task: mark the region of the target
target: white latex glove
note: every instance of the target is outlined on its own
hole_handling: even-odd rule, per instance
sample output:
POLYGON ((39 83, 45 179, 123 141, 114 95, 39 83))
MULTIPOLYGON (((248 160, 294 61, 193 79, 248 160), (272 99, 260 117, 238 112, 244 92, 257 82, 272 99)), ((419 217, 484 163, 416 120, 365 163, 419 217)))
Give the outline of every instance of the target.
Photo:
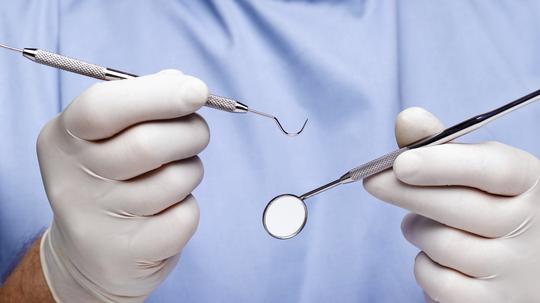
POLYGON ((44 127, 38 139, 37 150, 43 181, 54 215, 54 222, 41 240, 41 262, 47 282, 56 300, 62 302, 142 302, 166 277, 176 264, 182 249, 198 226, 199 212, 196 201, 190 194, 203 178, 203 167, 197 155, 209 143, 209 130, 204 120, 193 112, 204 104, 208 95, 207 87, 199 80, 176 71, 169 70, 157 74, 133 79, 100 83, 93 86, 81 95, 62 113, 44 127))
MULTIPOLYGON (((422 148, 405 152, 396 159, 393 169, 365 180, 364 185, 369 192, 380 199, 412 211, 403 219, 402 230, 407 240, 422 250, 415 260, 415 278, 423 289, 428 301, 447 303, 456 302, 487 302, 491 303, 508 302, 540 302, 540 224, 538 216, 540 208, 540 164, 537 158, 521 150, 496 142, 487 142, 478 144, 460 144, 454 143, 422 148)), ((402 146, 443 129, 441 123, 429 113, 419 108, 411 108, 398 115, 396 126, 397 142, 402 146)))

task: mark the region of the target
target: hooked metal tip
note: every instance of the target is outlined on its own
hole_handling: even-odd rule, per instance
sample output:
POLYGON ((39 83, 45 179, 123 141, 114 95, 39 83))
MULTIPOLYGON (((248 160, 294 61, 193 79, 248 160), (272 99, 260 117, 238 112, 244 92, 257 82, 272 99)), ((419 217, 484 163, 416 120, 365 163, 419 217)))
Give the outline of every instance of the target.
POLYGON ((258 115, 260 115, 274 120, 274 121, 281 131, 286 135, 292 137, 296 136, 303 132, 304 129, 308 121, 308 119, 305 120, 302 126, 299 131, 295 132, 289 132, 285 130, 285 129, 280 122, 275 116, 249 108, 248 111, 258 115))
POLYGON ((304 129, 308 121, 308 119, 305 120, 302 126, 299 131, 295 132, 287 132, 283 127, 279 121, 276 117, 273 117, 273 119, 276 123, 282 132, 288 136, 293 137, 298 135, 303 132, 304 129))
POLYGON ((2 44, 0 44, 0 47, 10 50, 20 52, 22 53, 23 51, 24 50, 12 47, 2 44))

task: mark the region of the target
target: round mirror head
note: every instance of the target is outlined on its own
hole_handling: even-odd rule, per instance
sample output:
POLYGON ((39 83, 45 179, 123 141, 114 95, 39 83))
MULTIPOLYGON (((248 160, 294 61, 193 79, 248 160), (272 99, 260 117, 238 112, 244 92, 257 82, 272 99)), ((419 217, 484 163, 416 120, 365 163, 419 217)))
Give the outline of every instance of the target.
POLYGON ((266 231, 275 238, 284 240, 296 236, 303 228, 307 219, 307 209, 303 201, 297 196, 288 194, 284 194, 276 197, 270 201, 264 210, 263 217, 263 224, 266 231))

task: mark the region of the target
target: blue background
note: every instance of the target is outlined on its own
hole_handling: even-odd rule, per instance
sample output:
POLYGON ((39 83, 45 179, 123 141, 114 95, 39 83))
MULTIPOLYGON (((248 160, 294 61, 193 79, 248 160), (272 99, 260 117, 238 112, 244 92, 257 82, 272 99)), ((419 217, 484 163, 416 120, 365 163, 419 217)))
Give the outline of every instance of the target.
MULTIPOLYGON (((416 249, 404 241, 398 228, 404 211, 371 198, 358 183, 344 186, 308 200, 309 220, 302 234, 290 241, 277 241, 264 233, 260 215, 268 199, 285 192, 300 194, 334 178, 358 164, 394 149, 393 123, 398 111, 410 106, 424 106, 449 125, 540 88, 540 2, 536 1, 286 1, 271 0, 249 1, 0 1, 0 42, 19 47, 37 47, 138 74, 153 73, 165 68, 176 68, 205 80, 213 93, 237 98, 257 109, 276 114, 293 129, 307 116, 311 119, 304 133, 293 139, 281 135, 271 121, 251 115, 234 115, 206 108, 200 111, 211 127, 211 143, 201 156, 205 165, 205 179, 195 192, 202 212, 198 231, 188 245, 175 271, 150 298, 151 302, 421 302, 422 293, 415 283, 412 269, 416 249)), ((30 63, 12 52, 0 51, 0 272, 5 276, 17 260, 25 243, 50 223, 51 213, 42 186, 35 151, 35 141, 40 128, 95 80, 30 63)), ((498 140, 540 155, 540 105, 536 104, 514 113, 461 140, 466 141, 498 140)))

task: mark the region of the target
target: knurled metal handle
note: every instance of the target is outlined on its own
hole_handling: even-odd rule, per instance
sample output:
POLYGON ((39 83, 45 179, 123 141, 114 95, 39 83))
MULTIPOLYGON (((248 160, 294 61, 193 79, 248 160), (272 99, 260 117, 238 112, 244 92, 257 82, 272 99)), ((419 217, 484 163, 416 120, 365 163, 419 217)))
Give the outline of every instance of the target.
POLYGON ((53 53, 41 50, 37 50, 35 53, 35 62, 57 68, 65 70, 72 72, 82 74, 91 77, 102 80, 107 80, 106 73, 107 75, 107 69, 103 67, 78 60, 63 56, 53 53))
POLYGON ((399 155, 410 148, 404 147, 378 158, 366 163, 351 170, 347 174, 349 178, 353 181, 361 180, 362 179, 378 173, 392 167, 395 160, 399 155))
MULTIPOLYGON (((36 50, 33 54, 34 60, 35 62, 57 68, 102 80, 106 80, 119 79, 124 77, 109 77, 111 72, 120 73, 124 76, 124 72, 114 71, 116 70, 110 70, 104 67, 78 60, 42 50, 36 50)), ((237 102, 234 100, 215 95, 210 95, 205 105, 209 107, 229 112, 234 112, 238 111, 237 102)), ((127 77, 136 76, 127 73, 127 77)))
POLYGON ((236 102, 233 100, 223 97, 215 95, 210 95, 207 100, 205 105, 212 108, 218 109, 229 112, 235 112, 236 108, 236 102))

